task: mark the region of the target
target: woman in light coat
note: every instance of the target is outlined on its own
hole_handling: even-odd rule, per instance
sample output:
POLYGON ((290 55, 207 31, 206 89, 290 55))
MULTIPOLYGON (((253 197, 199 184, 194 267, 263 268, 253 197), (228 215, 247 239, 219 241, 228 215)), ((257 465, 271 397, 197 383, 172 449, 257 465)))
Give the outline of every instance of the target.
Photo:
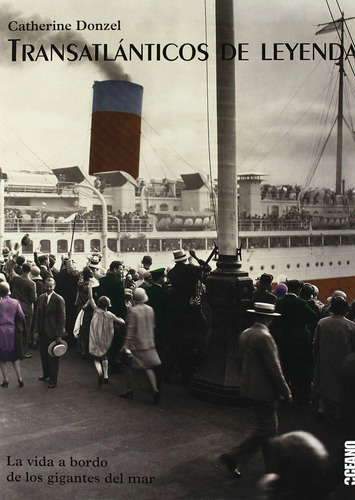
POLYGON ((127 383, 127 387, 126 392, 120 397, 132 399, 133 395, 133 374, 132 370, 144 370, 152 387, 153 395, 153 403, 157 404, 160 399, 156 378, 153 368, 161 364, 159 357, 155 348, 154 335, 155 319, 153 309, 145 303, 149 300, 144 288, 137 288, 133 294, 133 298, 135 305, 129 309, 127 320, 126 336, 121 351, 126 353, 130 359, 130 362, 126 369, 127 383))

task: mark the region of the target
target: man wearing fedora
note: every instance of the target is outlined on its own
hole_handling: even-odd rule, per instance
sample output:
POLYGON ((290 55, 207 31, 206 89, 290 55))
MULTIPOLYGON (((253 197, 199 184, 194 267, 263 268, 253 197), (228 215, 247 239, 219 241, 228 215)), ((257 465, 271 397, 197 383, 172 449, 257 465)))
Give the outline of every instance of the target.
MULTIPOLYGON (((173 252, 175 265, 168 273, 168 279, 171 285, 170 293, 171 305, 171 312, 169 329, 168 350, 167 365, 168 379, 176 370, 181 372, 183 385, 188 383, 201 357, 203 348, 208 329, 206 318, 202 310, 202 306, 198 296, 198 283, 201 278, 202 272, 202 266, 205 266, 205 262, 201 259, 197 259, 200 265, 199 267, 187 262, 188 258, 184 250, 180 249, 173 252)), ((207 268, 212 269, 208 265, 207 268)))
POLYGON ((288 401, 292 401, 291 392, 286 382, 282 371, 277 348, 268 328, 276 316, 281 316, 275 310, 275 305, 266 303, 254 303, 254 309, 247 311, 253 315, 254 322, 253 326, 243 331, 240 336, 239 343, 239 352, 241 367, 241 396, 251 400, 255 416, 255 426, 245 440, 229 452, 221 455, 220 459, 235 477, 242 476, 239 467, 244 465, 254 454, 261 445, 263 454, 266 470, 270 469, 270 455, 268 441, 277 435, 278 423, 276 409, 278 401, 282 398, 288 401))
POLYGON ((48 381, 48 388, 55 388, 57 384, 59 365, 59 356, 53 355, 53 351, 50 347, 54 342, 59 345, 62 343, 61 339, 65 334, 65 303, 63 298, 54 291, 55 286, 55 282, 53 278, 47 278, 44 283, 45 289, 45 293, 38 298, 34 332, 34 339, 39 341, 39 345, 43 374, 38 380, 48 381))

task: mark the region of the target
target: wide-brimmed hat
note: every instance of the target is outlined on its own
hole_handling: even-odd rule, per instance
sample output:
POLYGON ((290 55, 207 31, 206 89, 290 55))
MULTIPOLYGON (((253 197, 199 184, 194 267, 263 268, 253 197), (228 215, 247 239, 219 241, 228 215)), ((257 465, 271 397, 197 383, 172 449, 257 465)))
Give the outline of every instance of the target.
POLYGON ((100 267, 100 260, 99 256, 95 255, 94 255, 90 257, 89 258, 87 266, 91 268, 95 268, 95 269, 100 267))
POLYGON ((48 352, 51 357, 58 357, 62 356, 67 352, 68 346, 67 342, 62 339, 61 340, 60 344, 57 344, 54 340, 48 347, 48 352))
POLYGON ((275 312, 275 306, 274 304, 259 302, 255 302, 254 305, 254 309, 248 309, 247 312, 250 313, 266 316, 272 316, 277 317, 281 316, 281 314, 275 312))
POLYGON ((133 299, 137 302, 141 302, 143 303, 148 301, 149 299, 144 289, 145 288, 138 288, 134 291, 133 295, 133 299))
POLYGON ((177 250, 173 251, 174 261, 177 262, 185 261, 187 258, 185 251, 182 249, 177 250))

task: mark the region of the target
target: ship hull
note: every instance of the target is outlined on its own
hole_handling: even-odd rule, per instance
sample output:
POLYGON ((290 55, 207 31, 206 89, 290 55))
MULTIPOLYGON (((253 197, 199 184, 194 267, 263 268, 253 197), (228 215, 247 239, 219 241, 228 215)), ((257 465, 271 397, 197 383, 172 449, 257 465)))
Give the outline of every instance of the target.
MULTIPOLYGON (((320 289, 320 299, 325 302, 335 289, 341 289, 346 292, 350 301, 355 300, 355 245, 343 245, 341 246, 303 246, 283 248, 247 248, 242 251, 242 270, 249 273, 250 278, 254 280, 263 273, 271 273, 274 277, 274 283, 288 279, 297 279, 315 284, 320 289)), ((140 267, 143 256, 149 254, 153 260, 153 269, 161 267, 169 268, 174 265, 172 250, 181 247, 188 252, 189 246, 186 242, 202 237, 202 233, 194 232, 159 233, 147 234, 146 246, 142 251, 138 251, 134 248, 127 251, 121 251, 119 238, 116 232, 109 232, 108 239, 117 243, 118 252, 108 248, 106 267, 113 260, 122 260, 127 268, 136 268, 140 267), (161 251, 150 250, 150 242, 166 242, 170 237, 176 246, 161 251), (187 235, 190 240, 185 240, 187 235)), ((69 249, 72 235, 70 231, 52 232, 41 231, 36 233, 31 233, 32 245, 21 250, 28 259, 33 259, 33 249, 40 248, 43 253, 51 253, 55 255, 59 264, 62 257, 66 256, 69 249)), ((95 250, 100 251, 100 243, 101 235, 100 231, 85 232, 79 231, 75 233, 73 258, 78 269, 85 265, 90 254, 95 250), (75 251, 80 241, 80 251, 75 251)), ((198 258, 207 259, 211 251, 206 244, 206 248, 195 248, 198 258)), ((5 235, 8 244, 14 240, 14 233, 5 235)), ((208 233, 205 241, 213 242, 213 234, 208 233)), ((249 233, 249 247, 254 235, 259 233, 249 233)), ((210 263, 213 270, 216 266, 216 261, 212 259, 210 263)), ((247 232, 242 232, 242 238, 246 238, 247 232)))

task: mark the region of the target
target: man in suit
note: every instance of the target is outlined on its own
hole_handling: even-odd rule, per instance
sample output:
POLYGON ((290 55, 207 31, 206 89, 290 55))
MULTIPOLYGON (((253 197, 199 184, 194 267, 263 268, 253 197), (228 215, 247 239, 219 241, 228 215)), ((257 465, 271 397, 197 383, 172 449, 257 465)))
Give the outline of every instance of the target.
POLYGON ((316 312, 311 309, 305 300, 299 298, 299 294, 302 288, 303 283, 297 280, 291 280, 286 282, 288 289, 288 293, 283 297, 276 300, 276 311, 281 314, 279 347, 282 366, 284 371, 286 380, 289 384, 294 398, 297 404, 303 405, 309 403, 312 377, 313 373, 313 362, 312 347, 309 328, 309 324, 317 318, 316 312))
POLYGON ((267 303, 255 303, 252 310, 247 311, 253 315, 254 325, 242 332, 239 339, 239 354, 241 365, 241 396, 251 400, 255 416, 255 424, 249 435, 237 446, 227 453, 221 455, 220 459, 235 477, 241 477, 240 467, 246 464, 261 445, 262 448, 265 466, 268 472, 271 466, 271 457, 269 445, 269 439, 274 438, 277 434, 278 423, 276 409, 279 400, 283 398, 288 401, 292 401, 291 392, 286 382, 281 367, 277 347, 268 328, 278 313, 275 313, 275 305, 267 303))
POLYGON ((165 366, 167 354, 168 315, 170 307, 170 300, 168 292, 162 287, 165 279, 165 268, 161 268, 151 271, 151 275, 153 284, 145 289, 149 299, 148 304, 153 308, 155 315, 155 326, 154 330, 155 342, 155 346, 162 364, 154 368, 157 379, 158 389, 160 389, 162 381, 162 370, 165 370, 165 366))
MULTIPOLYGON (((22 264, 22 272, 20 275, 16 274, 13 275, 10 285, 12 297, 19 301, 25 316, 27 336, 25 352, 28 346, 32 344, 31 331, 34 307, 37 297, 35 284, 30 277, 31 266, 26 262, 22 264)), ((30 354, 25 354, 26 359, 32 357, 30 354)))
POLYGON ((206 318, 203 311, 201 302, 202 296, 201 280, 203 271, 209 272, 212 268, 202 260, 197 258, 194 251, 190 251, 191 256, 198 260, 199 266, 188 263, 187 255, 183 249, 173 251, 175 265, 168 273, 168 279, 171 285, 169 292, 171 303, 171 310, 168 341, 167 366, 168 378, 180 371, 182 375, 182 381, 184 385, 188 384, 194 371, 202 357, 201 347, 205 345, 208 328, 206 318))
POLYGON ((59 367, 59 357, 55 356, 52 357, 48 352, 49 345, 54 341, 58 344, 61 344, 61 339, 65 334, 65 304, 64 300, 61 296, 54 292, 55 282, 53 278, 47 278, 44 283, 45 289, 45 293, 38 298, 34 332, 34 339, 39 340, 39 344, 43 373, 39 380, 44 381, 48 381, 48 388, 55 388, 57 384, 57 380, 59 367))
POLYGON ((263 273, 260 278, 258 288, 253 292, 252 299, 252 303, 259 302, 275 304, 276 302, 276 296, 271 293, 271 285, 273 281, 273 277, 271 274, 263 273))

